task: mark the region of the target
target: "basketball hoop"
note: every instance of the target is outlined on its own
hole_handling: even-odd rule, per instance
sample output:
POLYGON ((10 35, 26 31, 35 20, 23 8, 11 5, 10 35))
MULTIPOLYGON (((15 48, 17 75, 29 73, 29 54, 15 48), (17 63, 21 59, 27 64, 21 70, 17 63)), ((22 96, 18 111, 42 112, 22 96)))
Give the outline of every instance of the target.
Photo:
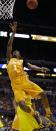
POLYGON ((37 8, 38 4, 38 0, 27 0, 26 3, 27 7, 32 10, 37 8))
POLYGON ((8 19, 12 19, 13 17, 13 11, 15 0, 0 0, 0 19, 5 19, 3 20, 8 19))

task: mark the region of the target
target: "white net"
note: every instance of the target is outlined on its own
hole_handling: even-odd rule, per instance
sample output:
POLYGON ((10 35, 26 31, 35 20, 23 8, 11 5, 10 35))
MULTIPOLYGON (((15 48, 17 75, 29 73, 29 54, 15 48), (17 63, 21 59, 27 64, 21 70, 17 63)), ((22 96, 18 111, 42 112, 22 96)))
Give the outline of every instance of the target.
POLYGON ((3 20, 8 19, 12 19, 13 17, 13 11, 15 0, 0 0, 0 19, 5 19, 3 20))

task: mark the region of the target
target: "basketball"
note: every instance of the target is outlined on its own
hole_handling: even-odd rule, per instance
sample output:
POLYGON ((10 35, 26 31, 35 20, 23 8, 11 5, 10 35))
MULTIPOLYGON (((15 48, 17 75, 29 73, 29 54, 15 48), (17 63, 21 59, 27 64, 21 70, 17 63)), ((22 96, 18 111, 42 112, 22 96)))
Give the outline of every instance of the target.
POLYGON ((26 2, 27 8, 32 10, 37 8, 38 4, 38 1, 36 0, 27 0, 26 2))

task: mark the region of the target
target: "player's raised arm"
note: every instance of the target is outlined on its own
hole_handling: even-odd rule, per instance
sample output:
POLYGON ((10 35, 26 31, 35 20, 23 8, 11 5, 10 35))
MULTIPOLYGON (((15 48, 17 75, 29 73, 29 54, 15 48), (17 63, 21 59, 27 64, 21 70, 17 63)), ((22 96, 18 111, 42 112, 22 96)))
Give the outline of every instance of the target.
POLYGON ((6 58, 7 56, 7 61, 9 61, 12 56, 12 46, 14 38, 14 36, 16 32, 17 26, 17 22, 12 22, 14 23, 10 24, 10 27, 12 31, 12 35, 10 37, 8 41, 7 47, 6 58))

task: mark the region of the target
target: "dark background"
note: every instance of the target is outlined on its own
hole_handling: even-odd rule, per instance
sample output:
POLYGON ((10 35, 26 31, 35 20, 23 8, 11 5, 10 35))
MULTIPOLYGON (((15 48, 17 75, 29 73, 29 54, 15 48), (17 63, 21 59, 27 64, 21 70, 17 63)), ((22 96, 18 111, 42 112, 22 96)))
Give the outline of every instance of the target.
POLYGON ((37 0, 39 1, 38 4, 39 2, 37 9, 33 10, 29 10, 26 5, 26 0, 21 1, 23 0, 16 0, 14 8, 14 18, 19 21, 23 23, 27 23, 31 24, 29 23, 37 25, 40 24, 38 25, 42 25, 47 26, 45 25, 50 26, 54 26, 55 28, 56 24, 56 12, 55 14, 56 10, 56 1, 54 0, 55 1, 49 0, 37 0))

